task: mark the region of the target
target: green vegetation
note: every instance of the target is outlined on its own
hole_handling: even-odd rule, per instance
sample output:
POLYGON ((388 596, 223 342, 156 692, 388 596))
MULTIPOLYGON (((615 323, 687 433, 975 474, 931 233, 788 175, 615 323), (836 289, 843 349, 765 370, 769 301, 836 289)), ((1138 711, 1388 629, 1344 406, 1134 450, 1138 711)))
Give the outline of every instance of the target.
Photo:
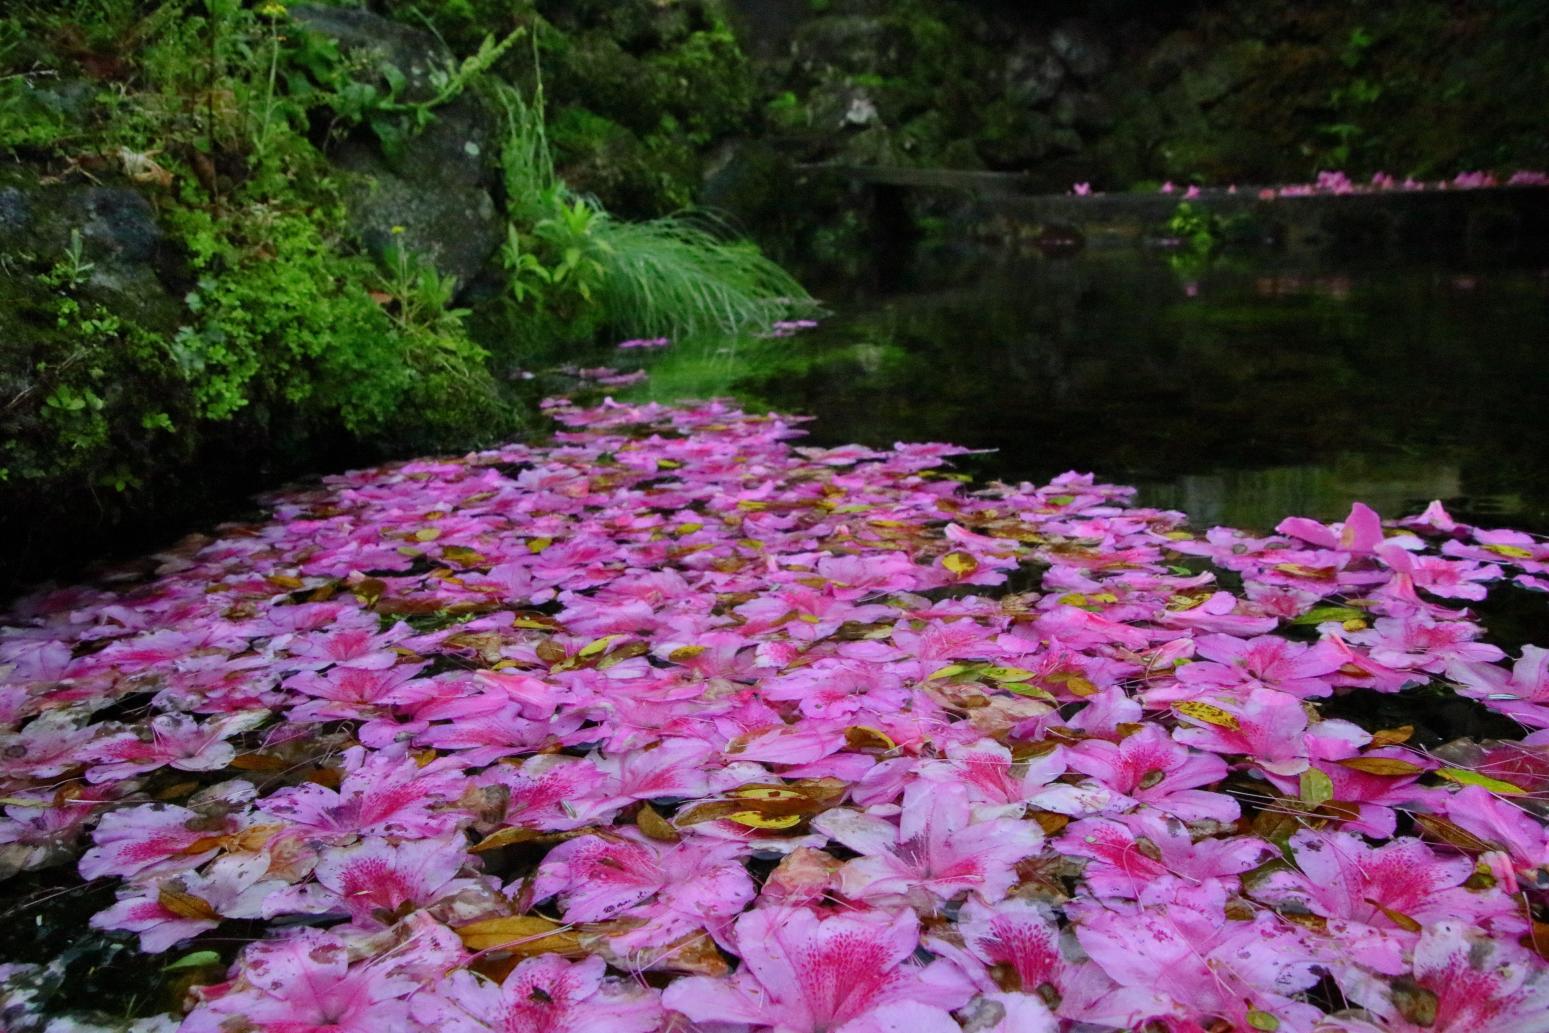
POLYGON ((598 321, 617 334, 692 336, 718 333, 729 335, 767 327, 806 298, 796 281, 749 244, 729 241, 707 219, 675 214, 637 223, 617 219, 593 199, 579 195, 556 175, 541 102, 529 106, 515 90, 502 91, 508 120, 502 158, 511 222, 502 257, 511 276, 512 297, 524 310, 574 312, 590 308, 598 321))
MULTIPOLYGON (((281 454, 274 469, 301 469, 344 444, 356 455, 478 446, 518 432, 528 405, 506 372, 597 341, 600 335, 730 333, 764 325, 811 302, 797 284, 750 245, 731 241, 714 221, 687 213, 628 223, 566 181, 548 134, 535 59, 571 41, 529 6, 503 18, 462 4, 430 5, 444 24, 465 58, 453 60, 406 4, 393 24, 344 6, 296 13, 279 1, 170 0, 151 6, 124 0, 23 1, 0 20, 0 189, 21 214, 25 246, 0 253, 0 487, 3 531, 31 522, 29 534, 63 511, 102 527, 135 509, 140 490, 175 481, 188 464, 228 461, 233 442, 281 454), (376 240, 357 206, 395 203, 378 179, 416 161, 445 117, 449 134, 503 119, 505 132, 486 153, 471 134, 455 154, 503 228, 483 265, 449 263, 408 211, 376 240), (350 36, 364 18, 425 47, 406 56, 398 36, 376 48, 350 36), (137 210, 136 195, 149 201, 129 245, 105 204, 137 210)), ((707 25, 665 53, 648 57, 685 109, 731 41, 723 26, 707 25)), ((659 123, 646 136, 646 147, 702 146, 729 124, 709 103, 674 137, 659 123)), ((657 199, 689 200, 676 185, 657 199)))

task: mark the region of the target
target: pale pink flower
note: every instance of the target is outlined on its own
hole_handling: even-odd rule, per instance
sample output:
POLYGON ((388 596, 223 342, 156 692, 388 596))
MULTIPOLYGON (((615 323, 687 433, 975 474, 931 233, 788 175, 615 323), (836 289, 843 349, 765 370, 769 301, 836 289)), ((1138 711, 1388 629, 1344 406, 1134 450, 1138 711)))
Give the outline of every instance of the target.
POLYGON ((1262 911, 1245 921, 1227 917, 1225 887, 1212 881, 1190 889, 1171 881, 1157 884, 1151 897, 1133 905, 1084 905, 1077 909, 1077 935, 1082 947, 1120 987, 1085 1017, 1094 1022, 1133 1028, 1154 1017, 1175 1016, 1207 1025, 1211 1019, 1223 1019, 1238 1029, 1253 1029, 1248 1012, 1255 1011, 1275 1016, 1281 1029, 1307 1031, 1322 1013, 1292 996, 1316 983, 1315 957, 1301 931, 1262 911))
POLYGON ((1180 743, 1217 753, 1242 755, 1266 771, 1278 774, 1296 774, 1306 769, 1308 764, 1303 734, 1307 726, 1307 716, 1296 696, 1272 689, 1254 688, 1242 703, 1219 698, 1212 702, 1227 716, 1219 721, 1209 721, 1186 714, 1180 715, 1190 723, 1176 730, 1173 737, 1180 743))
POLYGON ((200 723, 184 715, 164 714, 153 718, 137 732, 126 732, 98 739, 82 752, 82 759, 93 763, 86 773, 87 780, 95 783, 119 781, 136 774, 166 766, 185 771, 210 771, 227 767, 236 756, 236 748, 226 739, 257 727, 269 718, 267 709, 229 714, 200 723))
POLYGON ((395 844, 375 836, 347 847, 328 849, 321 854, 314 871, 315 884, 305 884, 271 895, 262 908, 266 917, 291 913, 346 912, 356 925, 371 927, 391 924, 401 913, 412 908, 426 906, 472 882, 455 878, 468 860, 465 841, 460 837, 445 836, 431 839, 407 840, 395 844))
POLYGON ((919 941, 918 921, 912 912, 843 914, 821 919, 806 909, 762 908, 745 913, 736 923, 731 945, 744 963, 729 980, 695 976, 677 980, 663 993, 663 1005, 697 1023, 739 1023, 773 1033, 871 1033, 888 1013, 909 1020, 895 1029, 950 1030, 948 1012, 967 1003, 973 989, 960 974, 939 962, 923 967, 909 961, 919 941))
POLYGON ((373 1033, 413 1029, 407 998, 428 981, 439 978, 461 962, 462 952, 454 933, 432 922, 409 920, 405 937, 395 948, 369 960, 351 965, 347 943, 332 932, 305 928, 283 939, 262 941, 249 946, 238 963, 234 981, 198 990, 200 1002, 184 1021, 179 1033, 228 1033, 235 1028, 255 1028, 266 1033, 373 1033))
POLYGON ((1335 920, 1372 926, 1400 936, 1416 924, 1427 925, 1449 918, 1495 925, 1499 934, 1523 925, 1511 898, 1496 890, 1473 891, 1462 885, 1475 872, 1472 859, 1439 855, 1415 838, 1401 838, 1378 847, 1369 847, 1359 838, 1347 832, 1302 830, 1289 843, 1298 869, 1278 869, 1253 882, 1251 896, 1284 909, 1291 907, 1335 920))
POLYGON ((1010 818, 973 822, 967 790, 961 785, 916 783, 905 791, 899 826, 868 813, 845 809, 830 810, 813 819, 812 827, 864 856, 846 863, 840 874, 842 892, 851 897, 875 901, 918 900, 925 904, 971 892, 987 901, 999 900, 1016 880, 1015 863, 1039 850, 1043 835, 1037 823, 1010 818))
POLYGON ((1067 762, 1072 769, 1090 775, 1111 790, 1188 821, 1208 818, 1221 821, 1235 821, 1241 810, 1232 797, 1198 788, 1225 779, 1229 768, 1219 757, 1197 753, 1168 736, 1164 729, 1148 723, 1116 743, 1089 739, 1066 751, 1067 762))
POLYGON ((1420 1011, 1399 1001, 1397 989, 1382 979, 1351 980, 1344 990, 1354 1000, 1381 1020, 1381 1029, 1395 1033, 1549 1033, 1549 968, 1507 939, 1485 936, 1462 921, 1448 919, 1432 925, 1422 933, 1413 953, 1413 976, 1403 994, 1413 1003, 1418 992, 1434 998, 1434 1018, 1428 1005, 1420 1011))
POLYGON ((465 970, 454 971, 442 985, 412 998, 413 1017, 427 1028, 449 1033, 653 1033, 665 1019, 656 991, 606 978, 603 958, 593 956, 574 963, 551 954, 524 960, 499 985, 465 970))
POLYGON ((92 928, 138 933, 142 951, 159 954, 182 940, 217 927, 224 918, 258 918, 265 898, 286 885, 283 881, 265 878, 269 864, 268 858, 260 855, 220 858, 204 873, 191 872, 144 887, 128 890, 118 903, 91 917, 92 928))
POLYGON ((660 946, 701 928, 718 932, 755 897, 755 886, 740 860, 746 851, 740 844, 692 838, 669 846, 626 832, 609 837, 585 836, 562 843, 547 854, 530 887, 535 903, 559 895, 565 921, 575 923, 599 922, 629 915, 646 923, 617 938, 622 947, 660 946))
POLYGON ((1205 838, 1196 843, 1179 820, 1144 810, 1118 819, 1090 818, 1071 824, 1053 846, 1061 853, 1088 859, 1081 877, 1097 897, 1135 898, 1152 881, 1171 875, 1190 881, 1218 880, 1232 886, 1236 876, 1259 865, 1277 854, 1270 844, 1252 837, 1205 838))

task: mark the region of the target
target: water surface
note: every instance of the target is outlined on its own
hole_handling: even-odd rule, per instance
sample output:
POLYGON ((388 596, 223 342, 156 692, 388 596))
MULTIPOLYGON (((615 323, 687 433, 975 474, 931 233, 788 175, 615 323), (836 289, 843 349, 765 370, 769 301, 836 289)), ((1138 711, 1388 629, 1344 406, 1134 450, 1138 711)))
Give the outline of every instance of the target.
POLYGON ((847 302, 818 330, 790 338, 729 346, 688 344, 651 361, 652 381, 641 393, 664 399, 728 391, 750 402, 813 415, 812 438, 822 444, 933 439, 998 450, 969 464, 979 476, 1042 480, 1072 467, 1140 487, 1144 503, 1183 509, 1198 523, 1267 528, 1289 513, 1337 519, 1359 498, 1394 517, 1438 497, 1480 522, 1549 530, 1549 383, 1542 364, 1549 335, 1549 269, 1474 269, 1433 266, 1321 269, 1237 260, 1202 266, 1136 250, 1002 265, 952 284, 847 302))

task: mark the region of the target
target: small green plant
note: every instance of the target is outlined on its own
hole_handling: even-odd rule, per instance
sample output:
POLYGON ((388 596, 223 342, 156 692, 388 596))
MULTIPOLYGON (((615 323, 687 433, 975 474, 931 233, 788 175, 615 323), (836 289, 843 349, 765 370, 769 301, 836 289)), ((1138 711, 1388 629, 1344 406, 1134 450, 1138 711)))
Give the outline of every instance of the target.
POLYGON ((77 290, 89 281, 96 264, 85 259, 83 240, 79 229, 72 227, 68 245, 58 261, 42 278, 47 285, 69 291, 77 290))
POLYGON ((390 315, 401 331, 413 335, 461 334, 468 310, 453 307, 458 285, 456 276, 441 274, 432 263, 397 244, 388 249, 385 259, 387 273, 379 279, 380 290, 388 298, 390 315))

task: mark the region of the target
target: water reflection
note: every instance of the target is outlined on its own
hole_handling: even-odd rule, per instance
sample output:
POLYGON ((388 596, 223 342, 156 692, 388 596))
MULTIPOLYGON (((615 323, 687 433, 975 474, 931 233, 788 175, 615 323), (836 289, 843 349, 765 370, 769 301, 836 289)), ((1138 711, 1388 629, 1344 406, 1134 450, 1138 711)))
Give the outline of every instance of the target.
POLYGON ((1549 278, 1540 270, 1314 269, 1222 264, 1180 271, 1158 256, 1121 252, 988 270, 969 283, 856 303, 816 332, 778 341, 680 348, 654 360, 649 395, 663 398, 733 392, 754 403, 818 415, 812 430, 820 443, 938 439, 998 450, 972 464, 980 476, 1041 479, 1071 467, 1140 485, 1147 502, 1184 509, 1200 521, 1264 527, 1293 511, 1325 519, 1342 516, 1356 497, 1394 514, 1440 496, 1483 519, 1549 529, 1549 379, 1542 371, 1542 346, 1549 338, 1549 278))

